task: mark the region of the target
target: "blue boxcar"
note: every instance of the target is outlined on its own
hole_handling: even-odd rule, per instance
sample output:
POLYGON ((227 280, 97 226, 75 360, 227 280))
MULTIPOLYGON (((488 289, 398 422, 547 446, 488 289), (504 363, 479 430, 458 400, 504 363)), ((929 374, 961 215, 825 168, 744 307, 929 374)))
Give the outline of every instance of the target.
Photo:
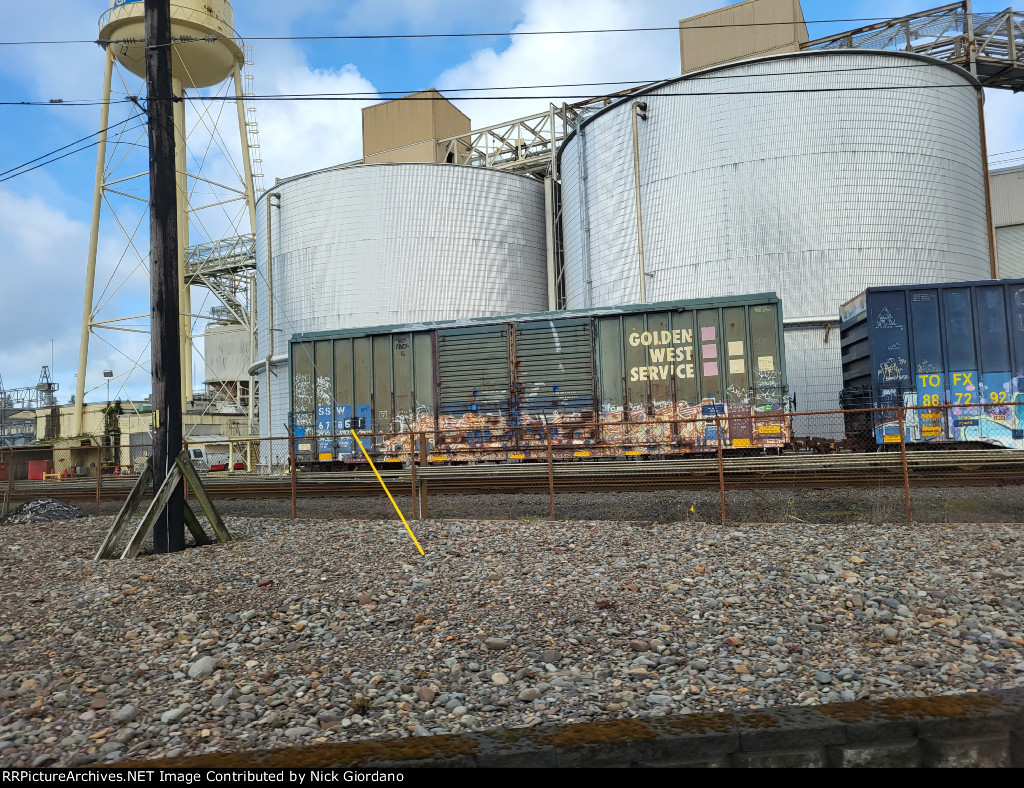
POLYGON ((904 432, 907 443, 972 442, 1024 450, 1024 279, 876 288, 871 288, 842 306, 840 324, 844 381, 843 408, 885 408, 881 413, 847 415, 847 438, 865 438, 878 444, 899 443, 898 407, 910 407, 905 413, 904 432))

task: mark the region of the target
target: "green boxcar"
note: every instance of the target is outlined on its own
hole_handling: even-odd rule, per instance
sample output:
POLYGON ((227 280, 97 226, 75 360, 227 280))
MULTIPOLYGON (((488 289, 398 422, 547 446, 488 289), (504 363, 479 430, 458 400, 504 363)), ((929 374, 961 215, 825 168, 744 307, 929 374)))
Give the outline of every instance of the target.
POLYGON ((295 335, 291 343, 291 410, 300 462, 309 463, 348 462, 362 458, 349 430, 355 427, 366 449, 384 460, 407 460, 414 432, 427 437, 431 460, 463 462, 546 458, 550 439, 552 454, 564 458, 657 454, 672 455, 717 450, 720 433, 726 449, 778 449, 790 440, 780 300, 772 293, 739 297, 348 330, 295 335))

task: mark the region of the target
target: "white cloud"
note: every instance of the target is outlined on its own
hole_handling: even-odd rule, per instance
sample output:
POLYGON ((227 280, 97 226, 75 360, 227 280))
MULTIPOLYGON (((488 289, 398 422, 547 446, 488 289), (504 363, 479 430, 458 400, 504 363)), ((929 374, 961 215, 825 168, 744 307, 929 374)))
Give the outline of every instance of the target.
MULTIPOLYGON (((63 385, 60 396, 64 402, 73 390, 77 359, 89 229, 87 223, 73 219, 49 202, 0 187, 0 238, 5 239, 0 261, 4 272, 3 306, 0 310, 0 335, 8 339, 0 344, 0 371, 7 386, 17 387, 36 383, 41 365, 50 365, 50 340, 54 339, 54 354, 57 361, 56 379, 63 385)), ((90 385, 100 385, 103 368, 124 369, 128 361, 97 340, 91 353, 87 380, 90 385)), ((111 301, 111 308, 127 315, 144 303, 148 289, 144 278, 136 277, 111 301)), ((108 236, 102 242, 101 262, 97 274, 97 296, 103 288, 117 260, 118 241, 108 236)), ((134 334, 118 334, 115 341, 126 354, 137 356, 143 345, 134 334)), ((136 379, 136 390, 148 390, 148 381, 136 379)))
POLYGON ((522 0, 495 0, 485 3, 474 0, 355 0, 341 18, 338 26, 348 30, 377 32, 386 29, 414 30, 420 32, 448 31, 455 29, 466 31, 473 27, 472 32, 491 32, 504 30, 521 17, 522 0))
MULTIPOLYGON (((489 48, 479 50, 466 62, 444 72, 437 80, 438 89, 609 82, 615 80, 653 81, 671 77, 680 73, 678 33, 671 29, 653 32, 554 35, 513 37, 510 46, 501 53, 489 48)), ((565 0, 555 3, 544 0, 528 0, 524 5, 524 20, 514 31, 560 30, 645 27, 671 27, 681 19, 728 4, 722 0, 684 3, 661 0, 639 3, 628 0, 565 0)), ((549 102, 542 99, 537 101, 455 101, 477 127, 543 111, 549 102)), ((534 91, 516 90, 510 93, 521 95, 592 95, 602 92, 602 87, 557 90, 543 89, 534 91)))
MULTIPOLYGON (((362 131, 361 108, 378 101, 372 97, 365 100, 313 101, 261 101, 256 103, 264 170, 269 188, 275 178, 281 178, 362 158, 362 131)), ((331 69, 312 69, 301 53, 292 46, 268 45, 258 52, 258 71, 254 89, 257 95, 362 93, 376 96, 376 88, 351 64, 331 69)))
POLYGON ((235 27, 243 37, 247 34, 256 36, 256 30, 261 35, 286 35, 290 32, 292 23, 300 19, 315 19, 320 16, 337 17, 338 0, 288 0, 284 3, 280 0, 238 0, 234 1, 235 27))
MULTIPOLYGON (((12 78, 26 86, 34 99, 98 99, 102 92, 103 52, 97 45, 87 44, 0 47, 0 73, 12 78)), ((107 5, 77 0, 52 0, 46 6, 43 18, 39 7, 31 3, 3 3, 3 39, 8 40, 91 40, 98 36, 98 20, 107 5)), ((82 122, 95 121, 92 115, 81 114, 82 122)))
POLYGON ((0 236, 5 240, 2 257, 5 274, 3 305, 0 309, 0 335, 8 339, 0 344, 0 371, 7 386, 27 385, 38 377, 40 366, 50 363, 50 338, 57 339, 55 351, 62 356, 71 351, 71 337, 80 321, 68 306, 77 300, 81 310, 81 277, 70 275, 73 270, 85 271, 84 263, 77 269, 72 262, 78 258, 88 236, 88 228, 45 202, 0 188, 0 236))

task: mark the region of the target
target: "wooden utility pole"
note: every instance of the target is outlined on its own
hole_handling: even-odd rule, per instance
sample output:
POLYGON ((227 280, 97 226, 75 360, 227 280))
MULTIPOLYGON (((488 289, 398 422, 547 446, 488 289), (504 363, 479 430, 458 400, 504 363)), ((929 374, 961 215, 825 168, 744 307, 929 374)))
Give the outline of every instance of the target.
MULTIPOLYGON (((152 391, 155 426, 153 454, 154 492, 159 490, 181 451, 183 433, 179 320, 177 188, 172 65, 170 0, 144 0, 150 161, 150 180, 152 391)), ((169 500, 153 527, 154 553, 178 552, 185 549, 184 495, 180 488, 169 500)))

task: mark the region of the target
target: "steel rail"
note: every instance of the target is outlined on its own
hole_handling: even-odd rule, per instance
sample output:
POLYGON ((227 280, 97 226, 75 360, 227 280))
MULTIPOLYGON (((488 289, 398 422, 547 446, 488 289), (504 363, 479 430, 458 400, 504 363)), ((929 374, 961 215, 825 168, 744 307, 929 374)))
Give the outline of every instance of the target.
MULTIPOLYGON (((835 487, 902 486, 901 455, 897 452, 873 453, 825 456, 815 455, 724 459, 723 466, 727 489, 789 488, 802 489, 835 487)), ((671 459, 590 460, 553 464, 550 482, 559 493, 617 490, 710 489, 718 485, 717 456, 671 459)), ((1024 483, 1024 457, 1020 453, 997 450, 919 451, 908 455, 908 468, 913 485, 992 486, 1024 483)), ((518 491, 546 492, 550 483, 547 462, 417 467, 417 476, 430 482, 432 494, 463 494, 518 491)), ((296 481, 296 494, 298 498, 370 496, 379 494, 379 484, 368 470, 331 473, 301 473, 296 481)), ((245 498, 262 499, 290 498, 292 482, 288 476, 206 475, 204 480, 212 496, 219 499, 245 498)), ((95 481, 85 480, 18 483, 12 500, 51 497, 66 500, 92 500, 95 495, 95 481)), ((113 500, 128 493, 132 478, 104 479, 105 496, 113 500)), ((380 469, 387 482, 411 483, 410 469, 380 469)))

